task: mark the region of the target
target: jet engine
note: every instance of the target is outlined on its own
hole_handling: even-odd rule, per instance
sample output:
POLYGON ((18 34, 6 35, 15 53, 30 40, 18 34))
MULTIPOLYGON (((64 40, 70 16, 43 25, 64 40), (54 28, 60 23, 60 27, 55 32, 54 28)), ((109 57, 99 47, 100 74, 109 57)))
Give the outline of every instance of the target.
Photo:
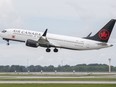
POLYGON ((35 48, 39 46, 39 45, 38 41, 33 40, 29 39, 26 41, 26 46, 32 47, 36 47, 35 48))

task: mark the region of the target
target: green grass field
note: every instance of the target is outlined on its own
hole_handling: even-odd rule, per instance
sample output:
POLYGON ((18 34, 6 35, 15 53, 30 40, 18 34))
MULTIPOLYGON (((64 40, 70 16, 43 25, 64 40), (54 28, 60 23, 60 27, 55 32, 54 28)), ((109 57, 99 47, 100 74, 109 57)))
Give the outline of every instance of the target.
POLYGON ((0 87, 116 87, 116 85, 114 84, 105 84, 107 85, 104 84, 100 84, 102 85, 98 84, 88 84, 84 85, 80 84, 0 84, 0 87))
POLYGON ((70 74, 65 74, 51 73, 52 74, 48 73, 41 73, 43 74, 39 73, 0 73, 0 76, 61 76, 66 77, 64 76, 68 77, 67 76, 75 77, 76 75, 76 77, 87 76, 104 76, 115 75, 111 73, 112 74, 106 73, 108 74, 101 74, 103 73, 99 74, 91 73, 83 74, 79 73, 81 74, 68 73, 70 74))
MULTIPOLYGON (((47 74, 8 74, 10 73, 6 74, 2 73, 4 74, 0 74, 0 81, 7 81, 5 82, 10 81, 107 81, 111 82, 116 81, 116 74, 98 74, 100 75, 92 74, 88 75, 87 73, 87 75, 83 74, 82 75, 78 74, 80 75, 76 74, 78 75, 74 74, 49 74, 51 75, 47 74), (62 78, 57 78, 59 77, 64 77, 62 78), (48 78, 43 78, 46 77, 48 78), (40 78, 37 78, 38 77, 40 78), (78 78, 75 78, 76 77, 78 78)), ((29 83, 30 84, 23 84, 23 83, 21 84, 17 83, 17 84, 15 83, 11 84, 13 83, 4 84, 6 83, 2 83, 1 82, 0 87, 116 87, 116 84, 78 84, 80 83, 76 84, 67 84, 69 83, 63 84, 40 84, 42 83, 38 84, 40 83, 36 84, 37 83, 33 84, 29 83)))
POLYGON ((116 81, 116 78, 0 78, 0 81, 116 81))

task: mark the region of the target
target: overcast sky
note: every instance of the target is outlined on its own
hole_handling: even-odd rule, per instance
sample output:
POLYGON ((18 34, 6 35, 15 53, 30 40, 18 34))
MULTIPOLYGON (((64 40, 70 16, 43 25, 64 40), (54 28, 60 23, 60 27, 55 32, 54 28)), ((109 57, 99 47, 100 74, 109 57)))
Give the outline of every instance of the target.
MULTIPOLYGON (((94 34, 102 27, 112 18, 116 19, 116 0, 0 0, 0 31, 7 28, 19 28, 32 30, 39 31, 43 31, 47 28, 49 29, 48 32, 51 33, 78 37, 82 37, 86 36, 91 32, 94 34)), ((116 66, 116 24, 115 26, 109 42, 114 44, 114 46, 113 47, 99 50, 87 51, 74 51, 62 49, 61 50, 60 48, 58 53, 50 52, 52 53, 47 53, 45 52, 45 48, 38 47, 37 49, 28 47, 25 46, 25 43, 14 42, 10 42, 10 46, 7 46, 5 40, 4 42, 1 38, 0 41, 0 65, 14 65, 12 64, 19 65, 56 65, 54 66, 69 64, 69 65, 73 65, 85 63, 87 64, 91 63, 95 63, 108 64, 108 58, 112 58, 112 65, 116 66)))

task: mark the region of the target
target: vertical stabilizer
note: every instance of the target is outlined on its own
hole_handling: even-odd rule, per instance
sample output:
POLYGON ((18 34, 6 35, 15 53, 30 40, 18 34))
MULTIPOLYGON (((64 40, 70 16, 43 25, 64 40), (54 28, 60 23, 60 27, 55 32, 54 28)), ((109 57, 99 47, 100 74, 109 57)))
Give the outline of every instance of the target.
POLYGON ((86 37, 86 39, 89 39, 102 42, 108 42, 109 39, 113 29, 116 19, 111 19, 104 27, 93 36, 89 37, 86 37))

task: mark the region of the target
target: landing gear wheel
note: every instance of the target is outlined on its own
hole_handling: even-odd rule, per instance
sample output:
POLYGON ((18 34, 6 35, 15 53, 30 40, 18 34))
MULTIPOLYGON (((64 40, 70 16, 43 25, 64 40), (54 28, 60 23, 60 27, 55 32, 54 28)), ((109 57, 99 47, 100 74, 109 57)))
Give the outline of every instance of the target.
POLYGON ((54 52, 58 52, 58 49, 56 48, 55 47, 54 52))
POLYGON ((8 42, 7 45, 10 45, 8 42))
POLYGON ((46 52, 50 52, 52 50, 48 48, 47 47, 46 52))
POLYGON ((7 40, 7 45, 10 45, 9 40, 7 40))

